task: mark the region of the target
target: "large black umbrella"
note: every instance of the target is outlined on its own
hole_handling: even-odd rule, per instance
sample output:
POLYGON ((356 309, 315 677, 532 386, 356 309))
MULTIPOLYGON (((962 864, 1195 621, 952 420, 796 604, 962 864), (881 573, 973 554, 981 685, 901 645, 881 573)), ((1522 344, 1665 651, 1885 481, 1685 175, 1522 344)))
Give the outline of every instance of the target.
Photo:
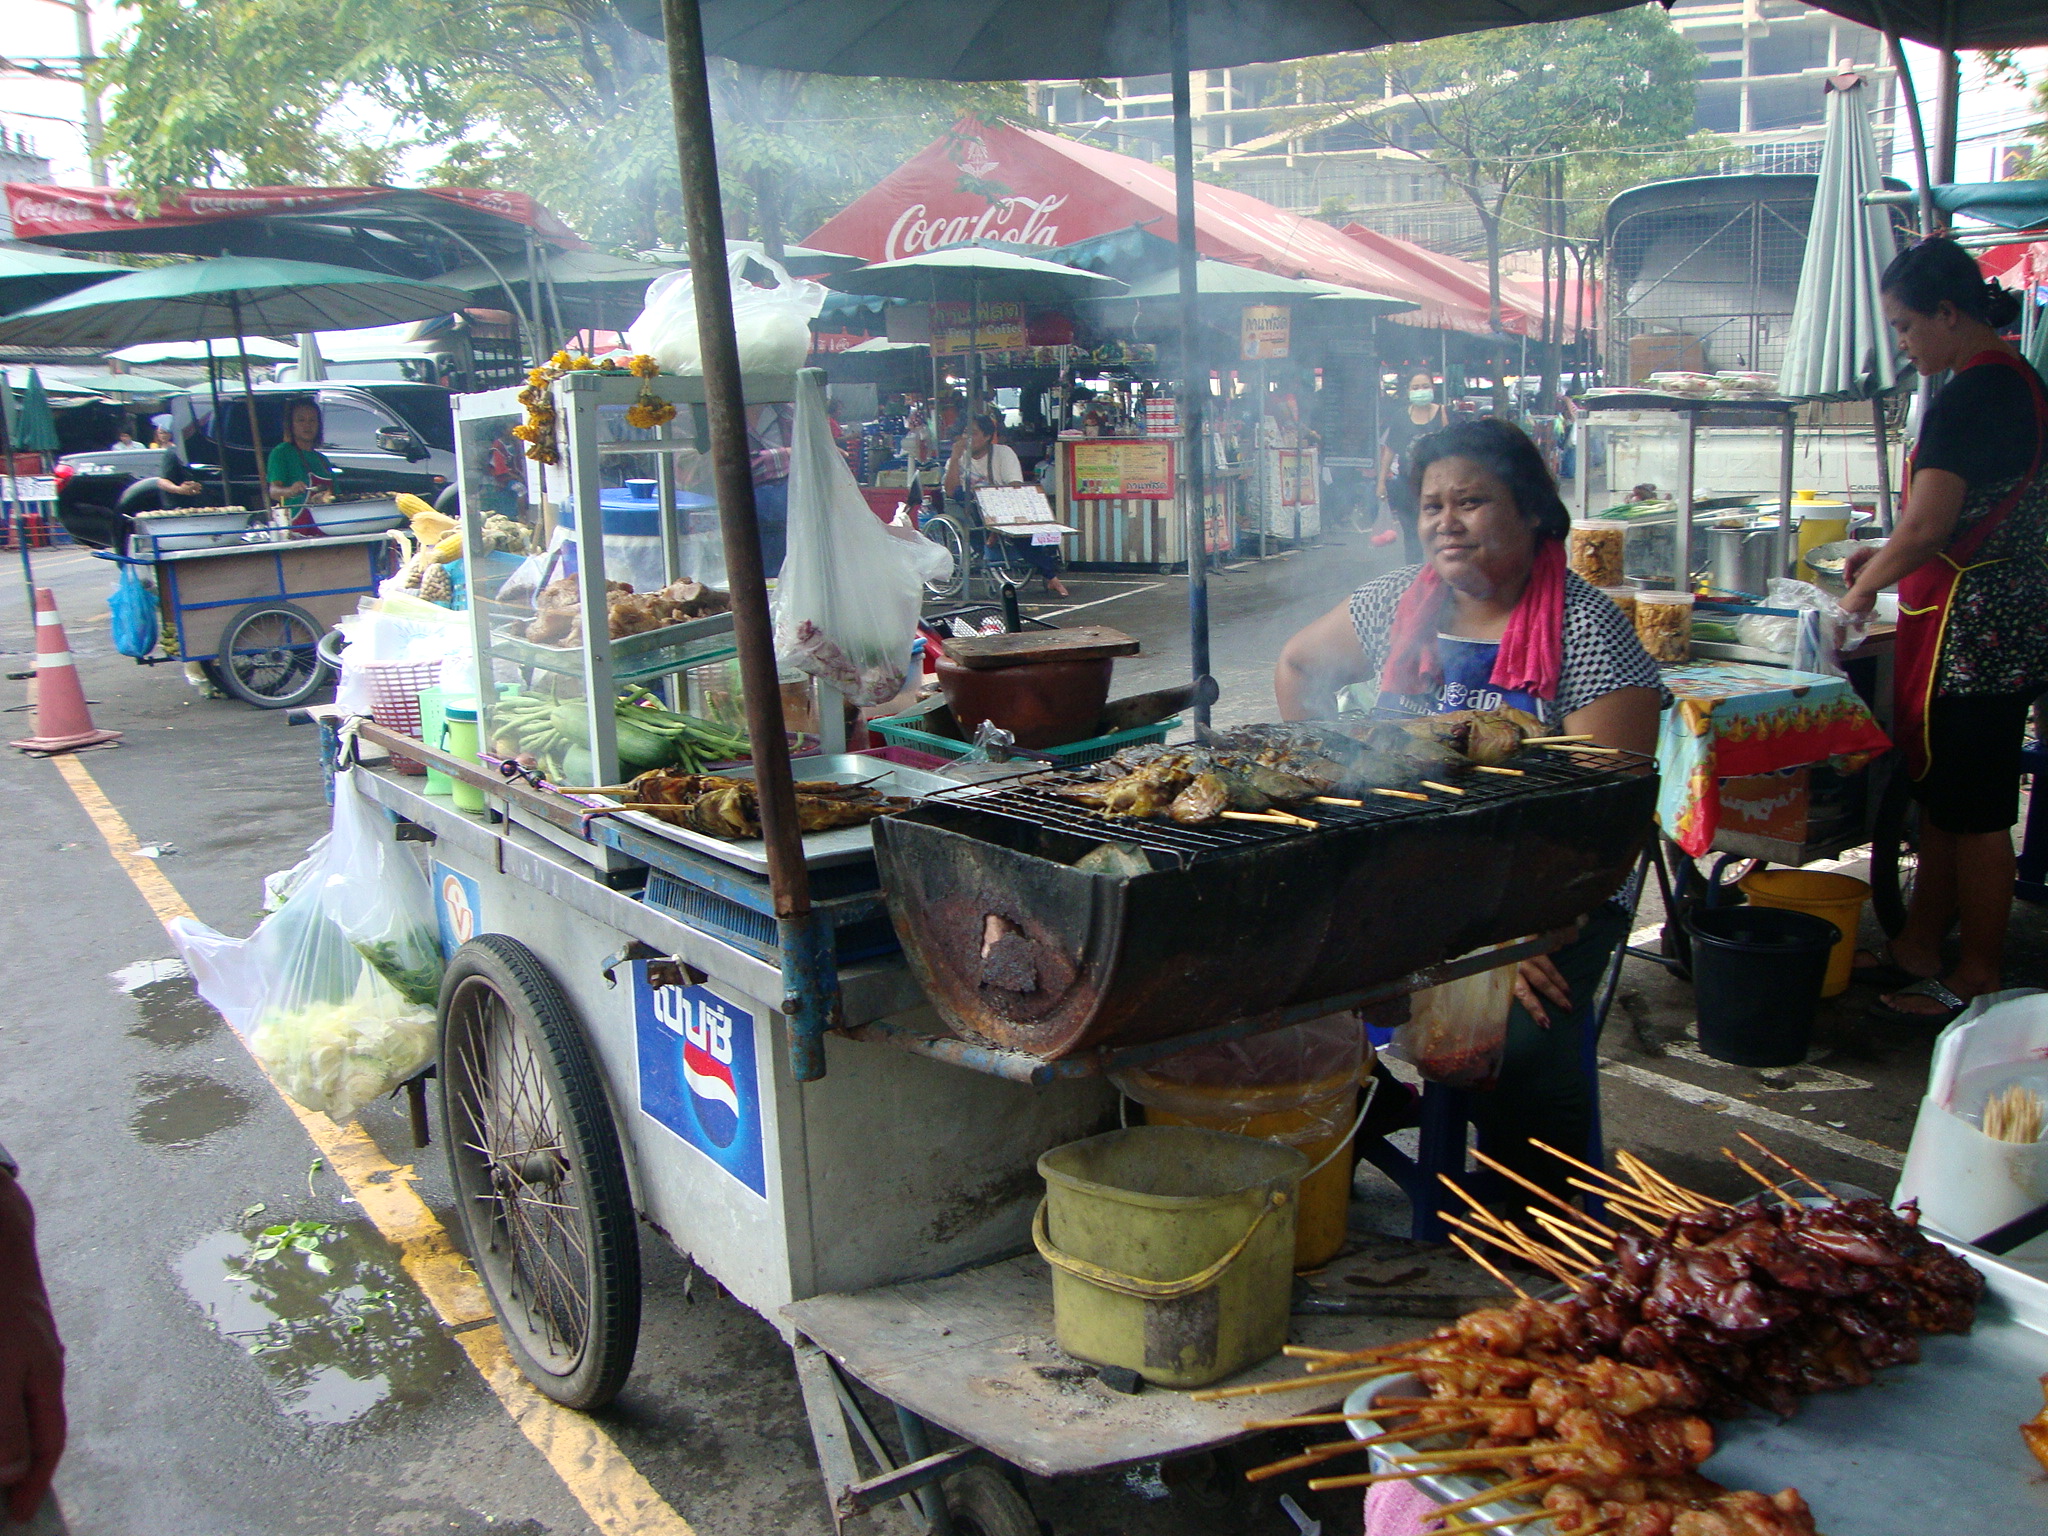
MULTIPOLYGON (((1181 418, 1188 441, 1199 445, 1207 385, 1192 365, 1200 326, 1189 71, 1344 51, 1503 26, 1570 19, 1629 8, 1631 0, 1182 0, 621 0, 620 11, 641 30, 666 38, 685 209, 693 261, 706 270, 718 259, 723 221, 706 53, 767 67, 847 75, 959 79, 1087 78, 1172 73, 1183 368, 1181 418)), ((716 477, 772 880, 782 932, 793 1072, 800 1080, 823 1074, 822 1030, 829 1028, 837 998, 809 902, 783 732, 748 461, 739 360, 726 284, 694 284, 716 477)), ((1202 452, 1187 452, 1191 659, 1198 678, 1209 668, 1202 452)))

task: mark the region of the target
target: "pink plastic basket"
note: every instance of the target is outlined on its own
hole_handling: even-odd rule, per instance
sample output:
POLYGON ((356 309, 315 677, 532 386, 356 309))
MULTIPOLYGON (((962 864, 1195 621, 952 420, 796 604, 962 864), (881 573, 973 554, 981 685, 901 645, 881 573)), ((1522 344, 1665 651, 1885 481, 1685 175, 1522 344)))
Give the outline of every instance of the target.
MULTIPOLYGON (((421 734, 420 692, 438 684, 441 663, 370 662, 363 664, 372 693, 371 719, 384 728, 419 739, 421 734)), ((394 754, 391 761, 393 768, 402 773, 424 776, 427 770, 423 763, 394 754)))

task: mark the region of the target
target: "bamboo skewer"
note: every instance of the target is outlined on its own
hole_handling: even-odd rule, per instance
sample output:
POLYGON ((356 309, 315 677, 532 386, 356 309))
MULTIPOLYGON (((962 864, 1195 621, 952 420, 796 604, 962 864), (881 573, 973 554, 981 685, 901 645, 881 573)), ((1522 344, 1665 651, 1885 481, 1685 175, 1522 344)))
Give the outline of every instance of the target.
POLYGON ((1625 1151, 1617 1154, 1617 1159, 1635 1175, 1664 1191, 1674 1200, 1683 1205, 1702 1211, 1731 1208, 1728 1204, 1678 1185, 1639 1158, 1625 1151))
POLYGON ((1312 803, 1330 805, 1351 808, 1363 808, 1364 803, 1362 799, 1343 798, 1324 795, 1311 796, 1312 803))
POLYGON ((1225 810, 1219 813, 1220 819, 1292 826, 1314 829, 1321 825, 1317 821, 1283 812, 1260 813, 1225 810))
POLYGON ((1455 796, 1464 796, 1469 792, 1464 789, 1430 780, 1421 780, 1420 782, 1424 788, 1455 796))
POLYGON ((1738 1136, 1762 1153, 1830 1199, 1834 1198, 1833 1190, 1746 1132, 1738 1132, 1738 1136))
MULTIPOLYGON (((1341 1455, 1403 1438, 1416 1432, 1411 1429, 1401 1429, 1367 1438, 1325 1443, 1309 1447, 1305 1452, 1248 1470, 1245 1474, 1246 1482, 1255 1482, 1305 1467, 1318 1465, 1341 1455)), ((1456 1428, 1466 1429, 1483 1426, 1483 1420, 1473 1420, 1456 1428)), ((1429 1431, 1433 1433, 1450 1433, 1455 1426, 1447 1426, 1429 1431)))
POLYGON ((1294 1344, 1283 1345, 1281 1353, 1286 1357, 1313 1360, 1347 1360, 1351 1357, 1344 1352, 1294 1344))
POLYGON ((1410 1481, 1435 1474, 1429 1469, 1411 1469, 1407 1470, 1356 1474, 1335 1477, 1311 1479, 1308 1484, 1309 1490, 1318 1492, 1367 1486, 1383 1482, 1410 1481))
POLYGON ((1482 1418, 1468 1418, 1435 1425, 1414 1425, 1386 1431, 1367 1438, 1317 1443, 1306 1448, 1308 1452, 1332 1455, 1344 1453, 1356 1448, 1373 1446, 1410 1437, 1429 1438, 1442 1435, 1467 1434, 1476 1429, 1484 1429, 1488 1422, 1482 1418))
POLYGON ((1440 1217, 1447 1223, 1499 1248, 1524 1261, 1534 1264, 1565 1284, 1572 1283, 1579 1277, 1556 1261, 1544 1256, 1548 1251, 1513 1243, 1493 1232, 1443 1212, 1440 1217))
POLYGON ((1761 1172, 1728 1148, 1724 1147, 1721 1150, 1725 1156, 1766 1189, 1775 1194, 1788 1205, 1795 1206, 1800 1203, 1795 1198, 1761 1172))
POLYGON ((1525 746, 1543 746, 1590 742, 1595 739, 1590 733, 1525 737, 1521 743, 1525 746))
POLYGON ((1423 1408, 1508 1409, 1527 1407, 1526 1398, 1381 1398, 1380 1402, 1389 1405, 1366 1410, 1342 1411, 1294 1416, 1280 1419, 1245 1421, 1242 1427, 1247 1432, 1316 1427, 1413 1415, 1423 1408))
POLYGON ((1554 1193, 1543 1189, 1532 1181, 1482 1152, 1475 1150, 1472 1156, 1482 1165, 1507 1178, 1566 1212, 1579 1222, 1611 1239, 1617 1235, 1614 1229, 1572 1206, 1554 1193))
POLYGON ((1533 1493, 1540 1493, 1558 1482, 1565 1480, 1567 1474, 1547 1474, 1496 1486, 1482 1494, 1441 1506, 1434 1513, 1434 1518, 1440 1518, 1504 1498, 1521 1498, 1533 1493))
POLYGON ((1311 1373, 1336 1369, 1353 1364, 1360 1364, 1445 1342, 1433 1336, 1423 1336, 1348 1352, 1333 1352, 1327 1360, 1312 1361, 1306 1368, 1311 1373))
POLYGON ((1420 793, 1376 786, 1371 786, 1367 792, 1384 797, 1397 798, 1425 803, 1429 803, 1429 796, 1420 793))
POLYGON ((1310 1375, 1245 1386, 1208 1389, 1190 1394, 1189 1400, 1203 1402, 1274 1393, 1328 1385, 1341 1382, 1366 1380, 1387 1373, 1384 1368, 1388 1366, 1433 1366, 1448 1363, 1441 1359, 1393 1359, 1355 1370, 1310 1375))
POLYGON ((1607 755, 1622 755, 1622 749, 1581 743, 1547 742, 1525 741, 1524 746, 1536 745, 1549 750, 1607 755))
POLYGON ((1484 764, 1471 764, 1472 771, 1502 776, 1526 776, 1526 770, 1516 769, 1484 764))
POLYGON ((1413 1465, 1425 1460, 1437 1461, 1449 1466, 1461 1466, 1486 1462, 1517 1459, 1540 1454, 1559 1454, 1583 1451, 1595 1448, 1581 1442, 1559 1441, 1530 1441, 1517 1445, 1460 1449, 1437 1452, 1421 1451, 1398 1459, 1401 1466, 1413 1465))
POLYGON ((1544 1212, 1531 1209, 1530 1214, 1532 1219, 1566 1247, 1573 1255, 1582 1259, 1592 1268, 1597 1268, 1606 1262, 1583 1243, 1564 1222, 1544 1212))
MULTIPOLYGON (((1668 1200, 1658 1197, 1619 1178, 1532 1137, 1530 1144, 1609 1186, 1620 1196, 1654 1208, 1671 1204, 1668 1200)), ((1593 1190, 1597 1193, 1606 1194, 1605 1190, 1593 1190)), ((1679 1210, 1674 1209, 1671 1214, 1680 1214, 1679 1210)))
POLYGON ((548 788, 555 793, 567 795, 576 794, 592 794, 615 795, 628 792, 632 786, 627 784, 600 786, 564 786, 549 784, 548 788))
MULTIPOLYGON (((1487 1227, 1507 1238, 1522 1255, 1546 1268, 1563 1267, 1568 1256, 1550 1249, 1483 1206, 1447 1175, 1439 1174, 1439 1179, 1463 1200, 1476 1218, 1487 1227)), ((1559 1276, 1568 1280, 1576 1276, 1559 1276)))
POLYGON ((1449 1233, 1449 1240, 1461 1250, 1464 1254, 1505 1288, 1525 1302, 1532 1301, 1533 1297, 1458 1235, 1449 1233))

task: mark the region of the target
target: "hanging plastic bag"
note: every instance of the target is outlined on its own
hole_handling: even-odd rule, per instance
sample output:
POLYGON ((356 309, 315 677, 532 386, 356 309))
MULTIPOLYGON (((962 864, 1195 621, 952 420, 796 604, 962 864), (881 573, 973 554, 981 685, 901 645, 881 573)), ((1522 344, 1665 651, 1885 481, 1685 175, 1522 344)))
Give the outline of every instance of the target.
POLYGON ((1458 1088, 1484 1088, 1496 1080, 1504 1053, 1517 967, 1511 964, 1480 972, 1415 993, 1411 998, 1409 1020, 1396 1029, 1388 1053, 1413 1065, 1427 1080, 1458 1088))
POLYGON ((383 813, 353 788, 353 769, 337 780, 332 830, 321 877, 325 884, 328 910, 339 929, 364 960, 409 1003, 424 1008, 436 1007, 444 964, 430 886, 420 866, 389 836, 383 813))
POLYGON ((1792 616, 1758 615, 1737 620, 1737 638, 1744 645, 1790 656, 1792 669, 1837 677, 1846 676, 1838 654, 1860 642, 1869 622, 1866 614, 1852 618, 1844 613, 1835 597, 1813 584, 1788 578, 1772 578, 1764 598, 1767 607, 1795 610, 1792 616))
MULTIPOLYGON (((812 346, 810 323, 821 312, 827 293, 820 283, 796 279, 759 249, 740 246, 729 249, 727 280, 731 283, 733 318, 741 371, 746 374, 791 374, 802 368, 812 346), (750 265, 761 267, 777 278, 777 287, 761 287, 740 275, 750 265)), ((694 269, 684 268, 666 274, 648 285, 644 310, 625 334, 631 351, 653 357, 667 373, 699 377, 703 371, 694 300, 694 269)))
POLYGON ((156 592, 141 577, 133 566, 124 564, 109 602, 112 640, 118 653, 133 658, 144 658, 154 650, 159 639, 160 621, 156 592))
POLYGON ((2048 1203, 2048 1141, 2025 1143, 1994 1139, 1982 1130, 1987 1101, 1994 1095, 2017 1091, 2048 1098, 2048 993, 2022 988, 1979 996, 1940 1033, 1933 1053, 1926 1096, 1922 1099, 1894 1203, 1917 1199, 1928 1225, 1966 1242, 1975 1240, 2048 1203))
POLYGON ((788 550, 774 597, 775 639, 780 662, 818 678, 858 706, 880 705, 902 692, 921 609, 922 583, 917 550, 874 518, 832 438, 819 375, 808 372, 799 377, 791 450, 788 501, 788 550))
MULTIPOLYGON (((426 995, 428 975, 408 913, 416 908, 398 855, 373 859, 363 840, 386 840, 346 774, 337 783, 335 822, 319 867, 247 940, 236 940, 187 918, 172 922, 171 935, 201 994, 244 1039, 258 1062, 296 1103, 341 1122, 418 1072, 435 1058, 437 1027, 435 1008, 412 999, 426 995), (393 891, 355 889, 356 883, 389 875, 393 891), (407 983, 407 996, 384 977, 387 968, 407 983), (358 944, 342 924, 376 937, 358 944)), ((440 962, 437 948, 431 967, 437 987, 440 962)))
POLYGON ((884 525, 891 534, 905 543, 912 555, 913 564, 921 581, 930 586, 942 586, 949 582, 956 564, 951 552, 921 532, 911 520, 907 509, 901 509, 895 520, 884 525))

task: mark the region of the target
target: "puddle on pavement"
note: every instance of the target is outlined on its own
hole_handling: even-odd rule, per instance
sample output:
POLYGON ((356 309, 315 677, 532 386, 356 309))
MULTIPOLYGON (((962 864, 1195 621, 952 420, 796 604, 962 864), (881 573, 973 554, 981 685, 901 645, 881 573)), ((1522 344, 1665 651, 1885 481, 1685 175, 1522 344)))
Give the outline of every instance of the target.
POLYGON ((461 1363, 462 1355, 399 1266, 387 1244, 365 1222, 332 1223, 318 1250, 332 1267, 325 1275, 308 1264, 308 1254, 289 1249, 269 1259, 251 1251, 261 1224, 252 1220, 252 1233, 212 1233, 174 1262, 184 1290, 223 1337, 248 1353, 283 1411, 314 1425, 350 1424, 384 1405, 422 1405, 442 1391, 461 1363))
POLYGON ((206 1077, 188 1074, 149 1074, 139 1080, 136 1093, 142 1101, 130 1120, 130 1130, 141 1142, 176 1149, 188 1149, 246 1120, 252 1108, 250 1101, 237 1090, 206 1077))
POLYGON ((185 965, 176 958, 140 961, 110 974, 115 986, 135 1003, 137 1017, 128 1035, 165 1049, 174 1049, 198 1043, 225 1027, 218 1014, 199 997, 185 965))

